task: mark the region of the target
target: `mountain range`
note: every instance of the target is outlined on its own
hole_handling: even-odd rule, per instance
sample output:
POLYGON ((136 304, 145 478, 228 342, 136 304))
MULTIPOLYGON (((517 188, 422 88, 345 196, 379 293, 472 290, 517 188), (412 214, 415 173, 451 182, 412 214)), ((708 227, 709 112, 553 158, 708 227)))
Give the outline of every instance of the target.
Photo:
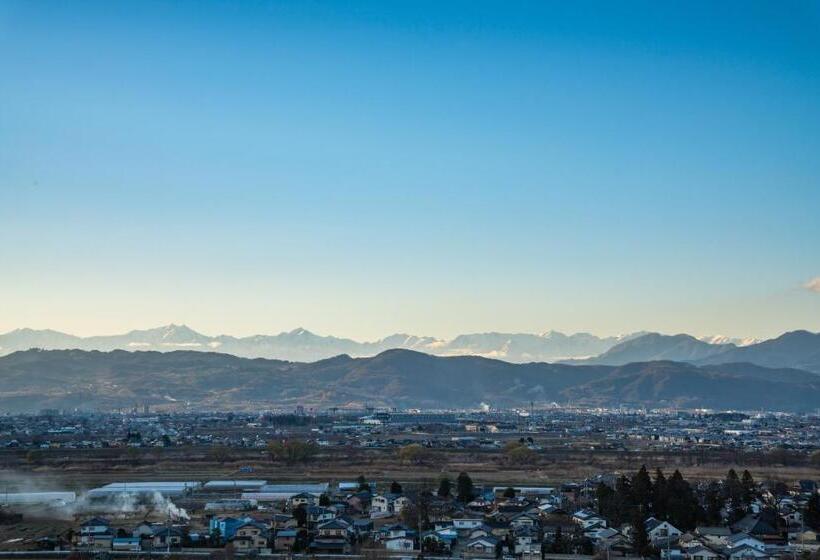
MULTIPOLYGON (((492 332, 488 333, 463 334, 449 340, 426 336, 395 334, 373 342, 362 342, 331 336, 320 336, 301 328, 275 335, 258 335, 243 337, 203 335, 187 326, 173 324, 153 329, 137 330, 118 335, 82 337, 51 330, 19 329, 0 335, 0 356, 14 352, 33 348, 48 349, 75 349, 109 351, 117 349, 167 351, 178 350, 216 351, 242 357, 278 359, 292 361, 315 361, 343 354, 358 357, 372 356, 389 349, 410 349, 441 356, 472 355, 500 359, 514 363, 537 362, 551 362, 592 358, 603 354, 619 345, 652 333, 640 332, 622 336, 600 337, 586 333, 566 334, 555 331, 538 334, 492 332)), ((721 337, 710 337, 704 344, 710 348, 725 349, 729 343, 739 346, 753 342, 721 337)))
POLYGON ((475 356, 441 357, 397 348, 364 359, 344 355, 309 363, 244 358, 213 352, 179 351, 164 352, 142 351, 26 350, 0 357, 0 411, 29 412, 45 408, 116 409, 146 403, 170 408, 208 410, 290 408, 294 406, 340 407, 385 406, 432 408, 473 408, 485 403, 501 407, 529 406, 530 401, 542 405, 554 402, 593 406, 629 406, 798 411, 814 411, 820 404, 820 375, 792 368, 770 368, 744 363, 709 364, 699 365, 669 361, 637 362, 622 366, 533 363, 517 364, 475 356))
POLYGON ((820 333, 812 333, 799 330, 786 333, 776 338, 744 346, 738 346, 734 344, 711 344, 684 334, 671 336, 649 333, 620 343, 596 357, 582 360, 572 360, 567 363, 594 365, 622 365, 634 362, 665 360, 690 363, 698 365, 734 363, 749 363, 765 367, 794 368, 820 373, 820 333))

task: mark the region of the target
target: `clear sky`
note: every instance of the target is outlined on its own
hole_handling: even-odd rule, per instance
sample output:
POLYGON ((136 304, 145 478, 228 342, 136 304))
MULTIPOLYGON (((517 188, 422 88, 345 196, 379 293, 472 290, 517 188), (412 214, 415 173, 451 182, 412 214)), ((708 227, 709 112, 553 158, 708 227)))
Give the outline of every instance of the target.
POLYGON ((647 330, 768 337, 797 327, 820 331, 820 252, 820 5, 816 2, 511 2, 451 1, 297 2, 27 2, 0 1, 0 332, 26 326, 94 335, 182 322, 209 334, 275 333, 301 326, 323 333, 370 340, 396 331, 439 336, 481 331, 587 331, 602 334, 647 330))

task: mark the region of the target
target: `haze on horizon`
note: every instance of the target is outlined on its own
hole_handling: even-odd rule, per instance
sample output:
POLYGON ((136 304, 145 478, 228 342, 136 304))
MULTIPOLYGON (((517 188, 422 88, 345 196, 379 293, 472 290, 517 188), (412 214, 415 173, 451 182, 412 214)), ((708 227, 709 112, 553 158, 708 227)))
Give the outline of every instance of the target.
POLYGON ((301 326, 318 333, 369 341, 397 332, 448 338, 461 333, 563 331, 612 335, 640 331, 767 338, 795 329, 820 330, 820 8, 814 2, 672 3, 362 2, 347 6, 330 2, 9 2, 0 7, 0 333, 21 327, 48 328, 88 337, 181 322, 207 334, 279 333, 301 326))

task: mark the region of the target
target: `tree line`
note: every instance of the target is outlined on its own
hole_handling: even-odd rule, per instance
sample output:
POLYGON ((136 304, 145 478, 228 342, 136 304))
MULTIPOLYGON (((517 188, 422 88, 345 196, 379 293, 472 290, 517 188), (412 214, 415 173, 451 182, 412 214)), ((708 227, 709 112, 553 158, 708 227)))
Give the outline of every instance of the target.
POLYGON ((750 506, 757 494, 756 483, 747 469, 739 477, 734 469, 730 469, 722 483, 711 481, 700 494, 676 469, 669 479, 659 467, 652 478, 644 465, 631 477, 624 475, 618 478, 613 489, 602 482, 597 486, 596 493, 599 514, 617 527, 625 523, 643 526, 644 521, 651 516, 670 523, 681 530, 693 530, 698 524, 717 525, 722 524, 724 507, 728 512, 728 522, 732 523, 740 519, 750 511, 750 506))

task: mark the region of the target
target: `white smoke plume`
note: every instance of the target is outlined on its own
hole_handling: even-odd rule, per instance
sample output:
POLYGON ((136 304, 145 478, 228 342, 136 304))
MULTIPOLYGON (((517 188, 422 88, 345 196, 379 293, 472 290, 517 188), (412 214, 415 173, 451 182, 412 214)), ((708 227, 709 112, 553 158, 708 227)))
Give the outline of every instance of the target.
POLYGON ((34 478, 23 474, 4 471, 0 477, 0 504, 7 502, 9 507, 34 514, 38 517, 61 519, 70 519, 77 516, 99 515, 116 517, 147 516, 151 515, 173 521, 188 521, 190 517, 186 510, 178 506, 170 499, 159 492, 145 493, 124 492, 93 496, 87 492, 81 492, 74 497, 74 493, 55 489, 51 484, 47 487, 34 478))

